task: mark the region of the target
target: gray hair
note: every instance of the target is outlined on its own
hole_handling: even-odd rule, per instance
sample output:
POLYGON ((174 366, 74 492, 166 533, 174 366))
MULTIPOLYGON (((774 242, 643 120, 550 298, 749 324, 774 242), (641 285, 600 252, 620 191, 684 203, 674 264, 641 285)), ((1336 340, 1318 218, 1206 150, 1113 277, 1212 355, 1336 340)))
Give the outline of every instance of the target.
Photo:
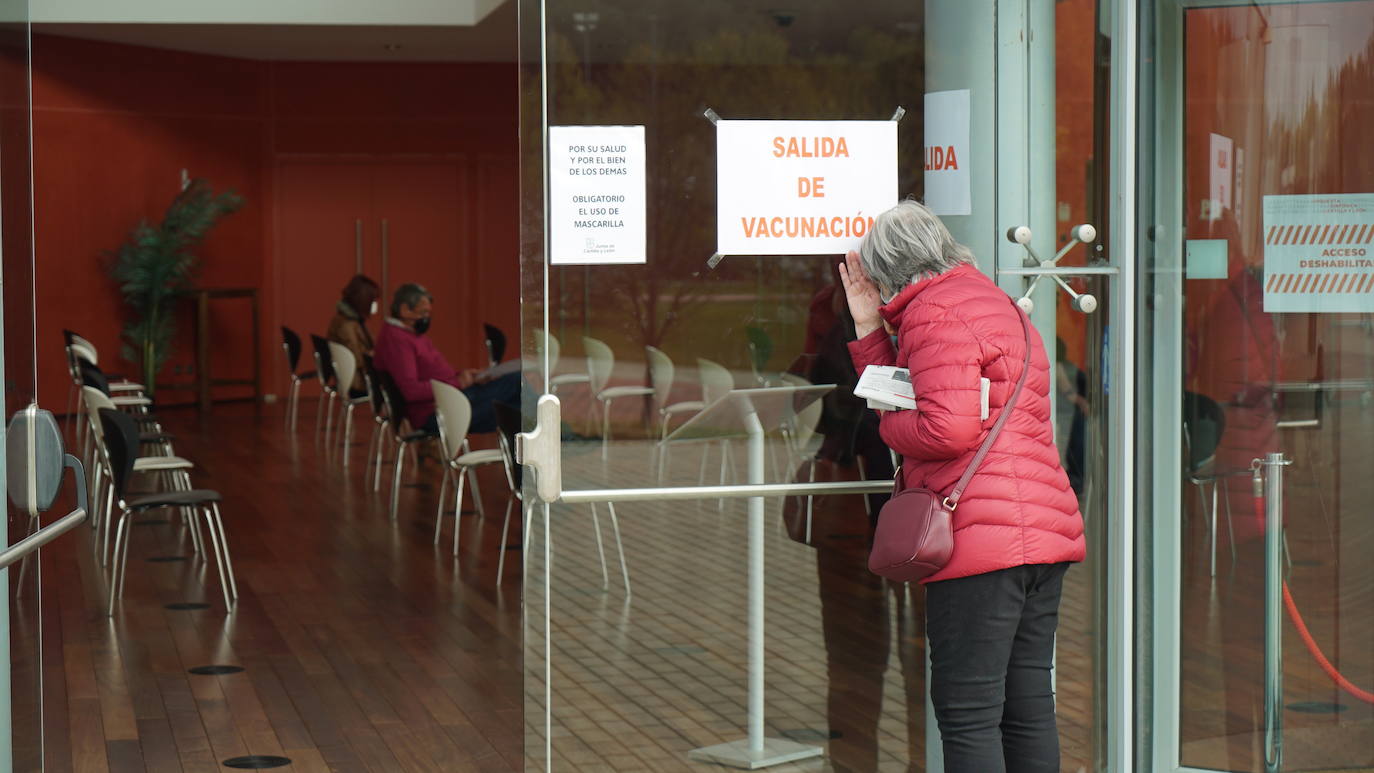
POLYGON ((969 249, 956 241, 938 217, 924 205, 912 199, 907 199, 879 215, 870 230, 863 238, 859 248, 860 259, 864 269, 886 297, 897 293, 918 279, 943 273, 959 265, 973 262, 973 255, 969 249))
POLYGON ((424 298, 428 298, 432 301, 433 297, 422 285, 415 283, 405 283, 398 287, 394 295, 390 309, 392 318, 399 318, 402 306, 413 308, 424 298))

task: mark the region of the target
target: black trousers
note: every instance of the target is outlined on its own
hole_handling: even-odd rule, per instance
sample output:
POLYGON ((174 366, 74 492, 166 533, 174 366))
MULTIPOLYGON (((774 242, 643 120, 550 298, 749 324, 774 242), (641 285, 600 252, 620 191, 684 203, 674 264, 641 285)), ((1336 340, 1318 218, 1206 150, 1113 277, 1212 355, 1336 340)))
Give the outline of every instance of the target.
POLYGON ((1051 674, 1062 583, 1068 563, 1024 566, 927 584, 927 632, 931 661, 931 699, 941 732, 946 773, 1059 772, 1060 757, 1051 674))

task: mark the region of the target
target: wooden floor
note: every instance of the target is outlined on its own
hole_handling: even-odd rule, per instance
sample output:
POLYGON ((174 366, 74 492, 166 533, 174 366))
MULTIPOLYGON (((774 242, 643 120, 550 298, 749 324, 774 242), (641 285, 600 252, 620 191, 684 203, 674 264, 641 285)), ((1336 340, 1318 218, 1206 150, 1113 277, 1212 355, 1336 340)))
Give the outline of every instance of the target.
MULTIPOLYGON (((276 755, 291 759, 288 769, 354 771, 540 771, 547 739, 559 771, 720 770, 686 760, 690 749, 744 737, 745 719, 744 504, 644 503, 617 508, 632 592, 624 590, 609 511, 560 506, 553 509, 549 685, 545 684, 543 517, 530 541, 528 615, 522 614, 520 550, 507 550, 506 583, 495 583, 506 489, 495 468, 482 473, 487 517, 464 513, 461 561, 451 558, 452 515, 446 516, 443 547, 432 546, 438 475, 432 462, 406 480, 398 523, 388 522, 384 497, 369 491, 360 446, 347 473, 315 444, 307 402, 296 442, 283 432, 275 409, 223 404, 206 420, 189 411, 166 416, 180 453, 198 462, 196 485, 221 490, 241 598, 226 617, 214 569, 195 557, 180 522, 155 512, 133 531, 128 588, 112 619, 104 613, 105 573, 93 561, 84 528, 44 551, 41 613, 32 572, 12 607, 17 770, 37 770, 40 745, 51 771, 212 771, 239 755, 276 755), (187 671, 205 665, 242 666, 241 673, 202 676, 187 671), (552 691, 552 735, 545 734, 545 688, 552 691), (206 610, 171 610, 167 604, 208 602, 206 610), (46 736, 38 734, 39 672, 46 736)), ((827 759, 773 768, 780 771, 909 771, 923 768, 925 727, 920 593, 908 594, 872 581, 852 517, 863 509, 852 499, 817 499, 818 512, 844 517, 820 552, 791 542, 777 527, 781 503, 769 504, 767 733, 827 747, 827 759)), ((1094 616, 1093 565, 1071 570, 1063 602, 1058 663, 1059 716, 1066 771, 1090 770, 1100 752, 1094 686, 1101 640, 1094 616)), ((1190 680, 1189 753, 1200 763, 1226 749, 1216 684, 1216 603, 1188 606, 1190 680)), ((595 446, 572 450, 566 459, 569 486, 642 483, 650 470, 648 447, 627 440, 603 464, 595 446)), ((1296 727, 1358 757, 1371 744, 1365 709, 1353 706, 1339 718, 1296 718, 1296 727)), ((1295 651, 1293 700, 1334 698, 1295 651)), ((674 455, 668 477, 695 481, 702 458, 697 448, 674 455)), ((1211 579, 1189 570, 1184 579, 1204 599, 1211 579)))

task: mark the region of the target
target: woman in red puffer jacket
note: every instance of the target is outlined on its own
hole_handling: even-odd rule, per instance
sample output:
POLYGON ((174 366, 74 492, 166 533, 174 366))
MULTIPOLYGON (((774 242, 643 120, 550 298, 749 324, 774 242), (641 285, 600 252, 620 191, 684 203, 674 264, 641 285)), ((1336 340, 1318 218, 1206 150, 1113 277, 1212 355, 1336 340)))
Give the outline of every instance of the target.
MULTIPOLYGON (((948 565, 927 579, 927 634, 932 668, 931 697, 941 731, 947 773, 1060 770, 1051 673, 1059 603, 1066 567, 1085 558, 1082 518, 1054 443, 1050 404, 1051 366, 1040 338, 1032 329, 1031 373, 1000 435, 969 484, 953 516, 954 550, 948 565)), ((909 368, 918 408, 883 414, 879 430, 886 444, 902 456, 906 484, 947 494, 964 472, 1014 390, 1027 355, 1020 309, 973 264, 972 255, 925 206, 909 199, 879 216, 859 247, 840 268, 858 339, 849 348, 858 371, 871 364, 909 368), (981 378, 990 380, 986 410, 982 402, 981 378)))

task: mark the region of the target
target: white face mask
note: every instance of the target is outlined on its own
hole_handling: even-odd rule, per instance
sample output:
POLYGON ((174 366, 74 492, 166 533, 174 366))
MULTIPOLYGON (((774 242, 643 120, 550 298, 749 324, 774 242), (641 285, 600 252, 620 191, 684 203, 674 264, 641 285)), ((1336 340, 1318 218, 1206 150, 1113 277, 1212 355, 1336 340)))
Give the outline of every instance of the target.
POLYGON ((370 308, 369 315, 375 315, 378 311, 378 303, 374 300, 371 304, 370 308))

